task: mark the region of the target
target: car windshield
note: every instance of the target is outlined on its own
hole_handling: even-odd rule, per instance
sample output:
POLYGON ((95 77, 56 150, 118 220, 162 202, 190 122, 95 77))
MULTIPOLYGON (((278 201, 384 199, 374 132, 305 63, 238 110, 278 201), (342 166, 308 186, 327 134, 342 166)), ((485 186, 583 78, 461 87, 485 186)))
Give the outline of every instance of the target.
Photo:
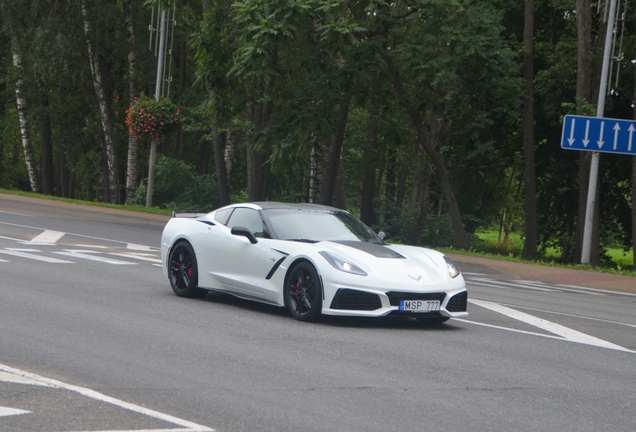
POLYGON ((290 240, 310 242, 327 241, 358 241, 382 244, 382 242, 375 233, 360 221, 346 212, 342 211, 323 211, 292 209, 268 209, 263 211, 273 231, 276 238, 290 240))

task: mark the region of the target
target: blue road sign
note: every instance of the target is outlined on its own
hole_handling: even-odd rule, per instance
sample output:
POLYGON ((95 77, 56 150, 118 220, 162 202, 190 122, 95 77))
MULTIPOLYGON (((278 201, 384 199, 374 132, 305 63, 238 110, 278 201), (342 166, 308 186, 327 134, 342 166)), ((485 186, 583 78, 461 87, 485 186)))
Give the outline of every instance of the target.
POLYGON ((562 133, 561 147, 564 149, 636 155, 636 121, 614 119, 571 115, 566 115, 564 121, 562 133))

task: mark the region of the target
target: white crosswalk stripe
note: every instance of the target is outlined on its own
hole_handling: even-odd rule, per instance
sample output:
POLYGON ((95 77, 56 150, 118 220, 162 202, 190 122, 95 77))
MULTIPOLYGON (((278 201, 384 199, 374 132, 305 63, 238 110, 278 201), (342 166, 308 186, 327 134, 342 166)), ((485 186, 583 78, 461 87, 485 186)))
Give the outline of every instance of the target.
POLYGON ((66 233, 57 231, 50 230, 46 230, 37 236, 32 239, 27 243, 46 244, 54 244, 58 242, 66 233))
POLYGON ((130 258, 148 262, 156 263, 160 264, 162 263, 161 259, 157 258, 157 256, 152 254, 136 253, 110 253, 110 255, 118 256, 126 258, 130 258))
POLYGON ((74 258, 87 260, 101 262, 114 265, 137 265, 137 263, 127 262, 129 261, 123 261, 101 256, 97 255, 99 252, 95 251, 85 250, 65 250, 61 252, 54 252, 54 253, 74 258))
POLYGON ((44 262, 57 264, 70 263, 72 264, 74 262, 51 257, 43 255, 36 255, 36 254, 23 251, 15 250, 10 250, 4 249, 6 250, 0 250, 0 253, 17 257, 25 258, 44 262))

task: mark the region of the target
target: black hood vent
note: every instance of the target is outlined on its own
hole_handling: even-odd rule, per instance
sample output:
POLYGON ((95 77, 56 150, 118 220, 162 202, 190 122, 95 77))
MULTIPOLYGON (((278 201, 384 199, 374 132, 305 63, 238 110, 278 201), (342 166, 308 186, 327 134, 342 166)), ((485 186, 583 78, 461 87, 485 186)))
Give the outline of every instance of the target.
POLYGON ((357 241, 337 241, 333 243, 335 243, 354 248, 367 253, 375 257, 380 258, 405 259, 405 257, 397 252, 389 248, 384 245, 371 243, 367 242, 357 241))

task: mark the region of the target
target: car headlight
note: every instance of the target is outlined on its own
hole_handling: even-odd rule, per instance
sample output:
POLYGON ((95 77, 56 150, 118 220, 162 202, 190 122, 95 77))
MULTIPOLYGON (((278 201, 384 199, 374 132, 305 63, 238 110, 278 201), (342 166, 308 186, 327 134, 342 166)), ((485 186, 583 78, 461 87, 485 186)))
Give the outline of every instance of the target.
POLYGON ((344 272, 363 276, 367 276, 367 273, 358 266, 352 262, 341 256, 331 252, 323 251, 318 252, 335 268, 339 270, 344 272))
POLYGON ((460 273, 459 269, 457 267, 452 260, 451 261, 448 257, 444 256, 445 261, 446 261, 450 277, 453 278, 457 277, 460 273))

